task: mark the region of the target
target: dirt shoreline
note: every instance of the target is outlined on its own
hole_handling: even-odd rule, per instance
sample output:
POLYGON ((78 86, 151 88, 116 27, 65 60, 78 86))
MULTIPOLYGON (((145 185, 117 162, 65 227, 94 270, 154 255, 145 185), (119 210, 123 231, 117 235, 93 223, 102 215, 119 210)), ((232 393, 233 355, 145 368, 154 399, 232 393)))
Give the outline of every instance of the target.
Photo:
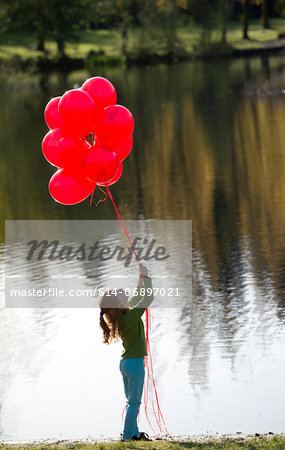
MULTIPOLYGON (((161 441, 180 443, 189 443, 191 442, 199 444, 216 443, 227 440, 231 441, 240 442, 258 438, 270 440, 274 437, 280 437, 285 438, 285 433, 275 433, 270 432, 263 434, 259 433, 251 434, 244 434, 240 432, 236 432, 236 434, 197 435, 177 436, 173 436, 158 438, 153 441, 157 443, 161 441)), ((7 446, 14 448, 21 446, 21 448, 30 447, 37 447, 40 445, 50 445, 60 447, 72 444, 112 444, 119 443, 121 439, 109 438, 86 438, 88 439, 76 440, 44 439, 28 441, 8 441, 0 440, 0 447, 7 446)))

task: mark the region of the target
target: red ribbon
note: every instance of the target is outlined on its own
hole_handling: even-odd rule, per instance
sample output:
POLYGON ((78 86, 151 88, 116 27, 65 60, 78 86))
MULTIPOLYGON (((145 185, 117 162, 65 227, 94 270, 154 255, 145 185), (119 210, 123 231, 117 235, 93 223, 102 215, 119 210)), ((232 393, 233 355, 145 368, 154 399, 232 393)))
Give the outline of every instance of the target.
MULTIPOLYGON (((145 414, 148 422, 154 434, 155 432, 149 419, 147 409, 148 406, 149 388, 150 383, 152 383, 155 395, 156 406, 152 400, 152 407, 156 422, 159 429, 159 433, 155 435, 162 433, 169 436, 169 433, 166 427, 162 413, 160 408, 157 391, 154 379, 153 370, 153 366, 150 345, 149 334, 151 326, 151 319, 150 310, 148 307, 146 310, 146 348, 148 355, 144 358, 144 363, 146 370, 147 376, 145 380, 144 387, 144 394, 145 414)), ((134 247, 127 230, 121 218, 117 207, 110 191, 107 185, 105 185, 109 196, 113 204, 115 211, 128 239, 134 254, 139 264, 140 264, 140 261, 134 247)), ((124 409, 123 412, 124 415, 124 409)))

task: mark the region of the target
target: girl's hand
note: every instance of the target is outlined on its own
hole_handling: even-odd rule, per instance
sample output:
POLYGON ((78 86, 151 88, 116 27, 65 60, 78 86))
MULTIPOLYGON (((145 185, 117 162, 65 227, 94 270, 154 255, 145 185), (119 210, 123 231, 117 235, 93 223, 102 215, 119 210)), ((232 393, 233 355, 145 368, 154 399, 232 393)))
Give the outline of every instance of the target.
POLYGON ((148 275, 148 269, 141 263, 139 263, 140 275, 144 277, 147 277, 148 275))

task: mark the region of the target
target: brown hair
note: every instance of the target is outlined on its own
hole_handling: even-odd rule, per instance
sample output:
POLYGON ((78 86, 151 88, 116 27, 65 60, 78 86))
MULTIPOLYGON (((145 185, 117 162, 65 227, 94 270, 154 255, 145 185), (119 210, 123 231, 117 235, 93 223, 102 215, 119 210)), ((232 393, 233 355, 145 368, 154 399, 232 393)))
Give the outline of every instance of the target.
POLYGON ((99 299, 99 306, 101 310, 100 319, 100 326, 103 332, 103 343, 111 345, 112 341, 117 342, 121 337, 121 318, 123 313, 128 310, 116 307, 113 306, 116 305, 116 294, 110 294, 108 289, 99 299))

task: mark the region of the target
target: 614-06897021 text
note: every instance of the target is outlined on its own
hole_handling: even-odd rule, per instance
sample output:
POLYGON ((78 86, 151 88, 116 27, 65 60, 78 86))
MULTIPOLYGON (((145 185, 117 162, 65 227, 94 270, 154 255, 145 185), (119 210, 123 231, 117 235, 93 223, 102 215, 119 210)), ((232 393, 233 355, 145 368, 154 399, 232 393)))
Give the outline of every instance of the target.
MULTIPOLYGON (((106 291, 102 288, 84 289, 70 289, 66 290, 55 287, 43 289, 38 289, 34 288, 30 289, 10 289, 10 295, 13 297, 55 297, 74 296, 83 297, 85 296, 90 297, 94 297, 103 295, 106 291)), ((180 297, 179 288, 173 288, 155 287, 146 289, 142 288, 139 290, 136 288, 133 289, 129 288, 124 289, 126 295, 128 296, 135 297, 139 295, 151 294, 152 290, 153 295, 180 297)), ((116 288, 107 290, 107 296, 110 295, 115 294, 119 290, 116 288)))

